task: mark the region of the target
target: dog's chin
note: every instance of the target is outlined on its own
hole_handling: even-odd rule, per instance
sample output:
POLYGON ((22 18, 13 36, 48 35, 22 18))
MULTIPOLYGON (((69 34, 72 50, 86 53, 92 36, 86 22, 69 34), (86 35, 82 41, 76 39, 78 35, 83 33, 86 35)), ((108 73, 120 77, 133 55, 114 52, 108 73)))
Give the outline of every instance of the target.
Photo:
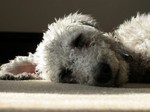
POLYGON ((105 87, 116 87, 115 82, 116 81, 112 80, 106 83, 100 83, 96 82, 95 81, 94 86, 105 87))
POLYGON ((112 79, 106 83, 102 83, 98 82, 95 81, 93 84, 93 86, 106 87, 120 87, 125 83, 127 82, 125 81, 123 81, 119 79, 119 74, 117 74, 115 78, 112 79))
POLYGON ((103 83, 93 82, 95 83, 91 85, 93 86, 104 87, 120 87, 124 85, 127 81, 119 81, 119 79, 112 79, 112 80, 104 84, 103 83))

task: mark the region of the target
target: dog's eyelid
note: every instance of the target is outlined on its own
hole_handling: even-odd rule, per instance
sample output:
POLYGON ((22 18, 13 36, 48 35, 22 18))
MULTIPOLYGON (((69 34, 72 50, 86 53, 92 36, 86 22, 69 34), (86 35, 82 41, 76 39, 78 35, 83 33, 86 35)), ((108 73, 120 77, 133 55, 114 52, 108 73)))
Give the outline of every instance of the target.
POLYGON ((85 45, 85 42, 83 34, 82 33, 78 35, 72 42, 72 47, 81 48, 85 45))

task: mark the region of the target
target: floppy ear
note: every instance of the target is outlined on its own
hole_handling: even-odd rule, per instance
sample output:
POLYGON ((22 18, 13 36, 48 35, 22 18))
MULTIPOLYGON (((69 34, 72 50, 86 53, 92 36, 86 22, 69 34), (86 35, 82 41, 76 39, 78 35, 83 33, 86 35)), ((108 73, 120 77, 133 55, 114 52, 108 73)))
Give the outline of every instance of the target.
POLYGON ((80 21, 81 24, 93 27, 97 29, 99 29, 99 27, 97 23, 96 22, 86 21, 80 21))
POLYGON ((30 54, 29 56, 17 56, 13 61, 12 59, 9 63, 3 64, 0 68, 0 79, 3 80, 20 80, 33 79, 37 79, 39 78, 35 72, 35 70, 36 64, 35 64, 33 59, 33 55, 30 54))
POLYGON ((76 23, 81 23, 81 24, 93 27, 97 29, 99 29, 99 26, 95 18, 94 19, 91 15, 81 14, 83 13, 78 13, 78 10, 77 12, 72 14, 72 13, 64 18, 64 20, 71 20, 71 22, 76 23))

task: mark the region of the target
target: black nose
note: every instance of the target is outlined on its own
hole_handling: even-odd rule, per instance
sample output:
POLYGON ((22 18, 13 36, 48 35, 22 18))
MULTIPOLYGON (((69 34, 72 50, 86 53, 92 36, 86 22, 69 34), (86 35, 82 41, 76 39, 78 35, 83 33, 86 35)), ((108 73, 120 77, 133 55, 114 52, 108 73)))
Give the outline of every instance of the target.
POLYGON ((105 63, 99 63, 96 68, 96 72, 95 70, 96 74, 94 78, 97 83, 104 84, 108 82, 112 79, 112 71, 109 65, 105 63))

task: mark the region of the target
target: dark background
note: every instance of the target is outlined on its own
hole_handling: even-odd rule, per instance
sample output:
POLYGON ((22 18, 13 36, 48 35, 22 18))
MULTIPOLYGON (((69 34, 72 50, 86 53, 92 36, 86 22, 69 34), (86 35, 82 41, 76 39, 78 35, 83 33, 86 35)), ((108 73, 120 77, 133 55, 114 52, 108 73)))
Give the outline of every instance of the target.
POLYGON ((0 39, 1 37, 0 45, 0 49, 1 53, 0 58, 0 63, 2 63, 6 62, 11 59, 12 59, 17 55, 27 55, 29 51, 34 52, 35 48, 42 38, 42 32, 46 31, 48 23, 52 23, 54 20, 54 18, 62 17, 70 13, 78 11, 83 13, 84 14, 90 14, 96 18, 99 22, 100 26, 103 31, 111 31, 125 20, 129 19, 132 17, 130 16, 135 16, 137 12, 146 13, 150 12, 150 0, 0 0, 0 39))

